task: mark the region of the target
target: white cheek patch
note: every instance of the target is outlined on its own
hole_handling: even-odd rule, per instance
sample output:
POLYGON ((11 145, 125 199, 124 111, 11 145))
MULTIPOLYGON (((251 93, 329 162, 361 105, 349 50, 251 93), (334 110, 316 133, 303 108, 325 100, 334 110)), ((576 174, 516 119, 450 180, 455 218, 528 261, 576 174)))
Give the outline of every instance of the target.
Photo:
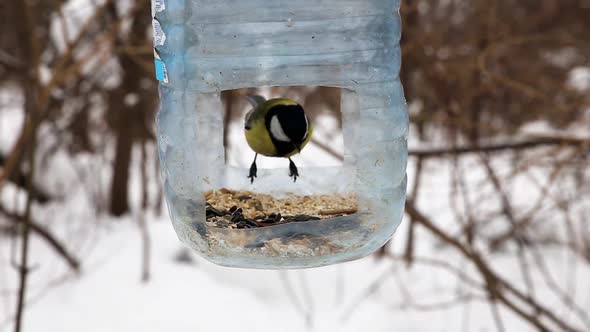
POLYGON ((273 137, 277 140, 284 142, 290 142, 291 140, 285 133, 276 115, 275 115, 271 117, 270 126, 270 131, 273 137))

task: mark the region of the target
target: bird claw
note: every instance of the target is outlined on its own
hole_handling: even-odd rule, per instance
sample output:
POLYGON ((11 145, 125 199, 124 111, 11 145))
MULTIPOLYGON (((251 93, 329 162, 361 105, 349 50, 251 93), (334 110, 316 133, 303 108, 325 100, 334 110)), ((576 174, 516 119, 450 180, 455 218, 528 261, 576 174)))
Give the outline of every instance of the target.
POLYGON ((294 182, 296 182, 296 180, 299 175, 298 170, 296 166, 291 159, 289 159, 290 161, 289 167, 290 171, 289 177, 293 177, 294 182))
POLYGON ((252 185, 255 177, 257 177, 257 167, 256 162, 253 162, 250 168, 249 174, 248 177, 250 180, 252 185))

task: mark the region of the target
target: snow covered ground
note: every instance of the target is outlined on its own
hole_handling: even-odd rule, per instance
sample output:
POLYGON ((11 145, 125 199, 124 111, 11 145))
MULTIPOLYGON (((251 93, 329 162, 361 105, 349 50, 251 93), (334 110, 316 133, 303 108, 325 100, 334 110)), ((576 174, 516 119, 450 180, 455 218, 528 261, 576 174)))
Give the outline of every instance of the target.
MULTIPOLYGON (((262 271, 226 268, 213 265, 187 251, 178 241, 166 217, 159 218, 149 217, 149 230, 152 242, 151 279, 146 284, 140 281, 142 243, 138 227, 131 218, 95 221, 85 218, 71 218, 63 239, 83 261, 83 272, 77 276, 71 275, 41 241, 34 240, 32 250, 33 264, 39 267, 31 275, 30 300, 26 314, 25 331, 235 331, 395 331, 458 331, 463 323, 463 309, 426 313, 403 310, 400 306, 408 295, 400 292, 399 283, 410 282, 416 301, 427 303, 452 292, 457 283, 448 275, 419 270, 408 273, 403 266, 386 259, 377 260, 373 257, 335 266, 301 271, 262 271), (98 222, 91 230, 82 224, 98 222)), ((2 309, 2 330, 10 331, 9 317, 13 306, 16 274, 9 266, 10 243, 3 241, 0 250, 2 309)), ((487 311, 476 311, 470 314, 469 331, 491 326, 487 311)), ((403 227, 398 234, 404 234, 403 227)))
MULTIPOLYGON (((47 246, 34 235, 31 251, 32 263, 35 269, 31 276, 24 331, 82 331, 95 332, 142 331, 452 331, 494 331, 494 325, 489 305, 476 301, 470 304, 440 308, 435 304, 451 300, 461 293, 461 287, 456 278, 441 270, 418 267, 407 269, 402 263, 371 257, 345 264, 300 271, 266 271, 225 268, 214 265, 188 251, 177 239, 167 216, 146 215, 151 240, 150 281, 141 283, 142 243, 136 215, 118 219, 96 216, 80 187, 63 201, 36 209, 35 218, 51 228, 74 254, 82 260, 82 273, 73 275, 47 246)), ((17 273, 10 265, 11 243, 4 238, 0 243, 0 331, 11 331, 11 317, 13 313, 17 273)), ((449 187, 445 167, 437 163, 423 185, 422 200, 440 221, 452 219, 448 201, 449 187)), ((450 250, 440 250, 428 236, 420 236, 416 247, 421 256, 443 257, 460 268, 466 265, 450 250)), ((512 315, 503 312, 503 320, 509 331, 527 331, 531 328, 512 315)), ((394 237, 392 250, 399 253, 409 223, 404 222, 394 237)), ((515 278, 519 275, 513 259, 508 256, 497 264, 502 270, 513 269, 515 278)), ((586 297, 585 303, 590 307, 590 289, 588 283, 578 282, 578 295, 586 297)), ((560 253, 546 252, 551 264, 565 264, 560 253)), ((577 281, 589 280, 590 273, 582 268, 577 274, 577 281)), ((4 190, 3 199, 8 199, 14 191, 4 190)))

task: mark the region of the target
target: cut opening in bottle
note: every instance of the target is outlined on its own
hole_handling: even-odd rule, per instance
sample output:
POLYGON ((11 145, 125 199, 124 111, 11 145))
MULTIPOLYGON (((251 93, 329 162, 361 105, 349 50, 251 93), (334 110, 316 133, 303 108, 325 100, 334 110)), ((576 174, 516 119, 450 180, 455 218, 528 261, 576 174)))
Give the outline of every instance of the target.
POLYGON ((238 229, 268 227, 294 222, 298 223, 336 218, 357 213, 359 209, 355 189, 355 166, 351 151, 355 143, 354 119, 358 117, 358 99, 355 92, 343 88, 316 86, 282 86, 276 87, 248 88, 224 91, 220 94, 223 123, 223 138, 225 175, 223 185, 204 192, 207 227, 238 229))

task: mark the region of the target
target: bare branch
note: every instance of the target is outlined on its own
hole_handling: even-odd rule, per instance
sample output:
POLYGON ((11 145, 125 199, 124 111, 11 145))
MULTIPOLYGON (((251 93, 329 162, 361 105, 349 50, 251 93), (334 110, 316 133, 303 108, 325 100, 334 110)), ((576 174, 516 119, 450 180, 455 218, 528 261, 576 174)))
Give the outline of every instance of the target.
POLYGON ((560 145, 576 147, 581 146, 590 146, 590 140, 586 139, 558 137, 541 137, 534 139, 518 142, 501 143, 477 146, 459 147, 446 148, 422 150, 410 150, 409 155, 414 157, 429 158, 435 158, 452 155, 458 155, 487 152, 487 153, 513 151, 552 146, 560 146, 560 145))
POLYGON ((406 212, 420 224, 445 243, 455 249, 469 260, 477 269, 485 281, 487 289, 493 298, 497 300, 540 331, 552 331, 552 328, 541 318, 543 317, 565 331, 577 332, 582 331, 577 328, 564 321, 543 305, 539 303, 533 298, 524 294, 509 282, 499 276, 474 249, 454 238, 435 225, 431 220, 417 209, 411 200, 406 200, 406 212), (515 302, 516 298, 520 303, 515 302), (515 299, 507 295, 512 295, 515 299))

